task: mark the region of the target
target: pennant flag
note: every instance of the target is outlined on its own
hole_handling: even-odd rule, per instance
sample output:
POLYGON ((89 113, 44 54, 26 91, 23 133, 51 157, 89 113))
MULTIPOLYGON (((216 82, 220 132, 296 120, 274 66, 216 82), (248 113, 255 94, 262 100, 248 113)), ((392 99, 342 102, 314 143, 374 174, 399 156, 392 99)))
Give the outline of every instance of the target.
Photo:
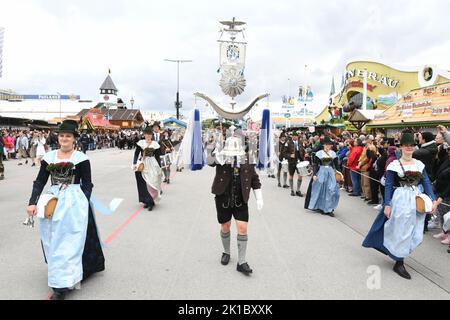
POLYGON ((3 55, 2 57, 3 49, 4 32, 4 28, 0 27, 0 79, 2 76, 2 65, 3 55))
POLYGON ((201 126, 200 117, 200 111, 197 109, 195 109, 194 118, 194 123, 191 154, 191 171, 201 170, 205 164, 204 151, 203 146, 201 126))
POLYGON ((191 111, 186 131, 179 150, 180 154, 180 162, 186 166, 186 167, 190 167, 192 171, 201 170, 205 164, 205 153, 203 145, 201 127, 200 116, 200 112, 197 108, 191 111))
POLYGON ((260 135, 259 146, 258 163, 257 167, 261 170, 265 169, 265 168, 269 167, 269 164, 271 156, 271 147, 270 149, 271 135, 270 110, 266 109, 262 111, 263 113, 260 135))

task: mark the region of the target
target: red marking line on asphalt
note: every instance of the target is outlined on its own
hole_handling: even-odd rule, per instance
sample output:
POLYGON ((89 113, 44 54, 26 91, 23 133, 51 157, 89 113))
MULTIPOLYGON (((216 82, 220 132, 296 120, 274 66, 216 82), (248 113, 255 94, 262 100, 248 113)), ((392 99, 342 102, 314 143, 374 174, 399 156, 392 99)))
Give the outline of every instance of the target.
MULTIPOLYGON (((145 208, 141 207, 136 211, 123 223, 106 239, 104 243, 107 245, 109 245, 125 227, 145 208)), ((168 184, 163 183, 161 187, 162 190, 166 185, 168 184)), ((172 174, 171 177, 172 179, 176 174, 176 172, 172 174)))
POLYGON ((110 235, 105 242, 106 245, 109 245, 124 228, 144 209, 145 208, 141 207, 135 212, 110 235))

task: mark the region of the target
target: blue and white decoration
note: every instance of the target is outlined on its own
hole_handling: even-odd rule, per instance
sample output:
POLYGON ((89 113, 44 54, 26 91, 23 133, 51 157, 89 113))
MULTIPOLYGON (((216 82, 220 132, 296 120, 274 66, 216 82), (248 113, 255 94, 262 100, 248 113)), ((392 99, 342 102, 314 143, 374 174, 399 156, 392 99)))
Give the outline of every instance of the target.
POLYGON ((271 135, 271 131, 270 110, 264 108, 261 126, 261 132, 259 138, 259 144, 258 165, 258 169, 262 170, 270 167, 271 152, 272 150, 271 146, 272 142, 271 135))
POLYGON ((203 143, 201 127, 200 112, 198 109, 194 109, 191 113, 185 136, 184 137, 180 149, 182 159, 183 163, 186 167, 190 167, 192 171, 200 170, 204 167, 206 158, 203 143))

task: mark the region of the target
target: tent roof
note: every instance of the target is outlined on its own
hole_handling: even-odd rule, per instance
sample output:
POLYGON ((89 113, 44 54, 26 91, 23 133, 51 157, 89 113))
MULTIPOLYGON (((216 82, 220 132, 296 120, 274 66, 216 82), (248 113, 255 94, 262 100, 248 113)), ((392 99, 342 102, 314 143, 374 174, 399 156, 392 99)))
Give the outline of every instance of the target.
MULTIPOLYGON (((100 109, 102 113, 102 114, 108 116, 110 121, 121 121, 132 120, 143 121, 143 119, 142 115, 140 111, 136 109, 112 109, 102 108, 100 109)), ((90 111, 90 109, 83 109, 76 115, 79 116, 85 117, 90 111)))

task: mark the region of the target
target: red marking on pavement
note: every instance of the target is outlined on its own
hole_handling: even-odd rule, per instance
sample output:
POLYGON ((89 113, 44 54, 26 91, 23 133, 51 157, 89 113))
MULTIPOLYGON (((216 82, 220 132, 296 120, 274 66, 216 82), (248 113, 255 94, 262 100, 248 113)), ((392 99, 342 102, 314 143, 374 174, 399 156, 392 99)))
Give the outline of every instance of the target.
POLYGON ((135 212, 111 234, 104 243, 107 245, 111 243, 122 230, 144 209, 145 208, 141 207, 135 212))
MULTIPOLYGON (((106 239, 104 243, 107 245, 109 245, 125 227, 145 208, 141 207, 135 212, 123 223, 106 239)), ((161 189, 164 189, 162 188, 168 184, 163 183, 161 187, 161 189)), ((176 174, 176 172, 174 172, 171 176, 172 179, 176 174)))

